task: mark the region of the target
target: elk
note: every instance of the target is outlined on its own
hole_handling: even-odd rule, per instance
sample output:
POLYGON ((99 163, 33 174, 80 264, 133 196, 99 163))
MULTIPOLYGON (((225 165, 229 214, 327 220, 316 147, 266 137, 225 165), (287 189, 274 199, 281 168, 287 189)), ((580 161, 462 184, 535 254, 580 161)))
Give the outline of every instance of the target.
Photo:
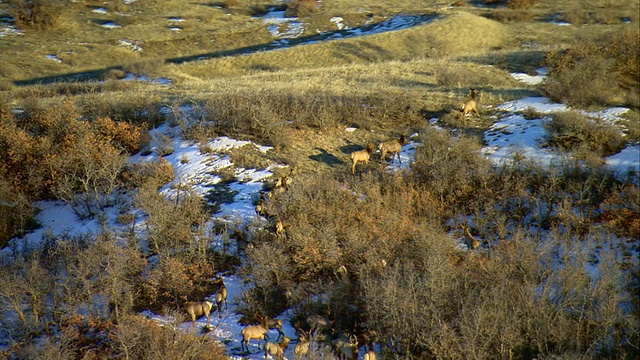
POLYGON ((285 229, 282 220, 278 219, 275 224, 276 230, 276 235, 278 239, 284 239, 286 235, 285 229))
POLYGON ((296 360, 300 360, 308 354, 310 345, 310 338, 309 333, 302 330, 296 327, 299 336, 299 340, 294 348, 294 352, 296 360))
POLYGON ((222 306, 224 302, 225 307, 228 308, 227 301, 227 290, 225 285, 221 276, 218 276, 213 282, 213 284, 220 286, 219 287, 217 292, 216 293, 215 298, 219 314, 219 317, 222 317, 222 306))
POLYGON ((398 139, 390 140, 392 141, 383 142, 379 144, 378 149, 381 153, 381 162, 385 160, 387 154, 391 154, 392 156, 391 162, 393 163, 396 155, 401 164, 400 153, 401 149, 405 142, 405 136, 401 135, 398 139))
POLYGON ((268 331, 267 317, 260 317, 260 324, 256 325, 251 325, 246 327, 242 329, 241 333, 242 337, 241 344, 241 350, 247 349, 246 350, 248 353, 249 351, 248 345, 251 339, 258 339, 258 349, 261 349, 260 340, 263 339, 266 341, 266 334, 268 331))
MULTIPOLYGON (((281 337, 285 336, 284 331, 283 333, 282 324, 283 326, 282 320, 273 318, 270 318, 266 316, 264 317, 267 319, 267 323, 268 329, 273 329, 277 330, 279 334, 277 339, 276 340, 276 341, 280 340, 281 337)), ((260 319, 262 318, 258 312, 256 311, 254 315, 256 319, 260 319)), ((268 337, 268 333, 266 336, 268 337)))
POLYGON ((284 186, 287 190, 290 187, 293 181, 293 176, 295 173, 295 169, 293 168, 291 168, 289 174, 281 178, 280 181, 283 187, 284 186))
POLYGON ((284 350, 288 347, 290 340, 287 336, 283 336, 282 341, 279 343, 266 342, 264 349, 265 349, 265 360, 267 359, 269 354, 274 355, 276 359, 280 360, 284 359, 284 350))
POLYGON ((368 143, 366 149, 352 152, 350 156, 351 159, 353 163, 352 166, 352 173, 355 174, 355 169, 358 162, 363 162, 366 164, 368 164, 370 157, 370 156, 374 149, 374 145, 370 143, 368 143))
POLYGON ((212 302, 206 301, 201 302, 187 302, 185 305, 185 309, 190 316, 192 320, 192 327, 195 327, 196 323, 196 316, 206 315, 207 319, 207 326, 211 325, 210 324, 210 313, 213 306, 212 302))
POLYGON ((255 211, 258 217, 262 216, 266 214, 266 207, 263 199, 260 199, 255 206, 255 211))
POLYGON ((348 340, 343 336, 338 337, 332 341, 332 345, 336 352, 339 359, 342 360, 357 360, 359 351, 358 348, 358 343, 357 339, 355 335, 351 335, 348 340))
POLYGON ((372 350, 368 350, 364 355, 363 360, 376 360, 376 356, 374 351, 372 350))
POLYGON ((314 334, 317 330, 325 334, 332 328, 333 322, 326 317, 318 314, 314 314, 307 317, 307 322, 310 327, 310 333, 314 334))
POLYGON ((470 98, 460 105, 461 116, 461 120, 464 121, 467 115, 474 111, 477 116, 480 117, 480 115, 477 109, 477 101, 476 97, 478 92, 475 88, 471 88, 473 89, 470 89, 470 98))
POLYGON ((461 226, 465 234, 471 241, 470 248, 472 249, 476 249, 479 247, 480 243, 480 241, 470 233, 468 226, 467 226, 463 224, 461 226))

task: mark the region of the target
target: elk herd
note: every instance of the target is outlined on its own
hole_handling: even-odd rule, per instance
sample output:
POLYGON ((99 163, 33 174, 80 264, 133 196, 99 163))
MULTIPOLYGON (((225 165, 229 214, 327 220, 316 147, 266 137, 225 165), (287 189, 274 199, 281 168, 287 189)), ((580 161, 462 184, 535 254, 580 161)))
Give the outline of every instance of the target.
MULTIPOLYGON (((302 329, 297 321, 294 325, 298 338, 293 350, 296 360, 300 360, 311 357, 318 358, 329 353, 342 360, 358 360, 359 346, 363 345, 365 351, 363 360, 376 360, 376 355, 373 349, 373 341, 371 337, 363 337, 359 338, 355 335, 342 332, 334 333, 333 322, 323 315, 311 315, 306 318, 307 330, 302 329), (319 352, 320 356, 310 356, 314 351, 319 352)), ((259 350, 263 350, 267 360, 270 354, 274 359, 283 359, 285 351, 288 347, 292 339, 286 336, 282 327, 282 320, 262 316, 257 312, 253 314, 257 324, 244 327, 241 332, 241 351, 249 352, 249 345, 252 340, 257 340, 259 350), (268 332, 272 329, 278 331, 278 338, 273 342, 268 341, 268 332)), ((260 198, 255 205, 256 216, 273 220, 274 232, 277 239, 283 239, 286 235, 285 226, 281 220, 269 213, 267 205, 269 200, 286 192, 291 187, 297 170, 291 168, 288 174, 277 178, 270 190, 261 192, 260 198)), ((399 163, 402 163, 400 153, 406 142, 405 136, 401 135, 388 141, 380 142, 377 147, 369 141, 364 149, 355 151, 350 154, 352 174, 356 174, 356 166, 361 163, 368 164, 372 154, 377 149, 382 164, 390 154, 392 165, 397 157, 399 163)), ((207 301, 185 303, 185 309, 195 328, 197 316, 206 316, 208 328, 210 324, 210 314, 216 310, 221 318, 223 307, 227 306, 227 290, 222 277, 218 276, 211 282, 219 288, 215 294, 215 310, 213 302, 207 301)), ((476 89, 471 89, 469 98, 459 106, 462 122, 469 114, 474 113, 479 117, 477 97, 478 93, 476 89)), ((469 248, 475 249, 482 243, 471 234, 468 227, 463 225, 462 229, 470 240, 469 248)))

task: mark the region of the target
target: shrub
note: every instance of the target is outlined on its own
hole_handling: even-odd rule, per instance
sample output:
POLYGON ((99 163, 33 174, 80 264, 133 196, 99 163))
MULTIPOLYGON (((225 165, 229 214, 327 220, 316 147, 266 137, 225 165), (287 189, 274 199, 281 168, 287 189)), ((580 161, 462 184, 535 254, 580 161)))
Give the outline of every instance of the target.
POLYGON ((161 158, 156 161, 137 164, 128 164, 121 174, 121 179, 122 183, 125 188, 138 188, 143 186, 146 184, 151 184, 153 188, 158 189, 163 185, 173 180, 175 175, 174 170, 170 163, 165 158, 161 158))
POLYGON ((549 72, 544 88, 548 96, 555 101, 562 102, 577 106, 602 106, 620 104, 636 107, 640 105, 637 101, 640 97, 640 65, 638 65, 640 36, 640 30, 635 29, 613 34, 601 43, 591 42, 577 44, 564 52, 552 52, 548 54, 546 60, 549 72))
POLYGON ((56 28, 61 14, 64 9, 64 2, 53 0, 10 0, 11 7, 9 11, 15 22, 15 26, 20 29, 50 30, 56 28))
POLYGON ((314 14, 318 11, 316 0, 294 0, 286 4, 287 8, 285 12, 285 16, 290 17, 305 17, 310 16, 314 14))
POLYGON ((623 137, 622 133, 614 126, 606 123, 602 121, 592 120, 578 112, 561 112, 553 115, 552 120, 543 124, 547 134, 547 140, 546 145, 565 150, 577 151, 583 149, 596 154, 600 157, 605 157, 617 153, 624 147, 626 142, 623 137))
POLYGON ((475 139, 468 137, 453 138, 448 131, 441 131, 430 127, 422 129, 420 136, 423 145, 416 150, 416 158, 411 167, 417 182, 424 184, 426 189, 435 195, 443 205, 448 206, 456 203, 465 208, 470 205, 481 190, 477 187, 482 184, 481 180, 491 169, 491 164, 478 153, 481 146, 475 139))
MULTIPOLYGON (((89 95, 78 98, 76 105, 87 119, 91 120, 103 117, 107 117, 117 122, 122 121, 135 124, 141 126, 145 124, 152 129, 165 122, 167 117, 161 112, 162 106, 158 95, 141 94, 129 92, 125 95, 114 96, 101 94, 93 95, 89 95)), ((111 84, 117 84, 123 82, 114 82, 111 84)))
POLYGON ((235 167, 241 167, 247 169, 262 169, 266 168, 269 164, 268 160, 265 158, 265 154, 260 151, 254 144, 248 144, 238 148, 233 148, 228 150, 231 160, 235 167))
POLYGON ((164 312, 164 309, 182 309, 186 301, 203 301, 206 296, 214 292, 215 288, 209 281, 213 276, 213 268, 208 261, 191 261, 168 257, 161 257, 160 262, 150 270, 147 278, 139 284, 140 296, 137 300, 136 307, 139 310, 149 309, 155 312, 164 312))

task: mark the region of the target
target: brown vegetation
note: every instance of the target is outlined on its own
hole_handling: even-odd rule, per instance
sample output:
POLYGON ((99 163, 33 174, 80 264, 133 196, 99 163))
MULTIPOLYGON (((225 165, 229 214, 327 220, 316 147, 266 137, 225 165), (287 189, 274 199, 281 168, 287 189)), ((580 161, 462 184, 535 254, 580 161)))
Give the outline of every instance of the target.
MULTIPOLYGON (((273 39, 243 17, 252 5, 224 0, 225 9, 210 7, 185 20, 204 35, 175 39, 149 28, 144 56, 112 49, 118 38, 103 38, 76 48, 77 38, 57 47, 70 49, 61 65, 4 61, 0 72, 0 232, 3 241, 35 228, 36 200, 61 199, 72 204, 80 216, 98 218, 114 204, 123 205, 118 220, 128 228, 121 233, 106 221, 100 234, 46 234, 40 244, 14 242, 0 262, 0 336, 13 344, 0 352, 1 358, 227 358, 223 350, 209 338, 177 331, 132 314, 147 309, 185 322, 184 299, 203 299, 215 292, 219 312, 226 305, 222 281, 213 275, 242 263, 239 273, 249 285, 240 309, 249 315, 259 308, 261 324, 243 329, 242 349, 274 328, 283 336, 281 320, 268 317, 293 308, 296 320, 305 323, 293 353, 324 358, 338 353, 353 358, 358 349, 351 344, 379 344, 383 358, 569 358, 638 358, 638 312, 637 240, 640 230, 637 173, 618 179, 601 161, 638 136, 631 126, 625 138, 615 127, 572 113, 554 116, 546 125, 548 145, 573 154, 545 170, 514 155, 513 162, 497 166, 481 156, 479 133, 492 123, 487 114, 476 129, 462 128, 457 111, 446 114, 455 104, 458 89, 482 86, 484 103, 493 104, 536 92, 533 86, 519 87, 504 69, 538 66, 548 49, 567 48, 547 55, 550 75, 543 87, 552 98, 574 105, 638 105, 638 31, 596 27, 553 27, 553 34, 544 33, 550 25, 526 22, 524 15, 546 20, 558 12, 543 1, 500 1, 504 25, 473 13, 488 13, 473 2, 429 24, 364 38, 293 47, 281 51, 168 65, 158 59, 192 54, 174 44, 198 44, 198 54, 265 43, 273 39), (155 138, 157 162, 126 164, 131 153, 152 154, 150 130, 167 121, 207 152, 206 141, 222 134, 274 146, 266 155, 251 146, 228 152, 237 166, 265 168, 274 162, 293 164, 300 170, 291 184, 284 175, 262 200, 275 222, 216 228, 216 234, 250 243, 245 260, 210 247, 210 205, 183 183, 170 199, 157 191, 175 176, 170 164, 162 156, 174 152, 169 136, 155 138), (364 172, 358 177, 343 174, 344 157, 335 151, 363 137, 342 131, 352 125, 377 137, 384 133, 419 133, 413 164, 399 172, 364 172), (12 81, 94 68, 112 67, 113 71, 96 71, 97 78, 121 78, 126 70, 141 73, 169 72, 177 82, 171 88, 113 80, 102 83, 78 82, 27 85, 12 81), (205 23, 224 23, 213 13, 232 14, 249 24, 253 42, 241 39, 239 28, 225 19, 224 37, 205 23), (463 228, 474 252, 457 248, 460 223, 473 224, 473 229, 463 228), (119 58, 95 65, 101 43, 119 58), (425 125, 427 120, 438 117, 444 130, 425 125), (70 66, 74 56, 83 57, 82 66, 70 66), (87 56, 84 48, 94 48, 97 56, 87 56)), ((23 53, 74 32, 85 36, 86 24, 68 21, 63 29, 6 41, 24 46, 23 53)), ((128 6, 141 16, 130 16, 126 31, 133 31, 159 3, 136 2, 128 6)), ((575 23, 609 23, 616 19, 608 9, 602 15, 579 9, 575 23)), ((322 3, 321 17, 342 9, 346 2, 322 3)), ((394 13, 418 2, 393 2, 394 13)), ((38 6, 47 2, 31 1, 11 3, 38 6)), ((631 109, 628 124, 637 120, 637 110, 631 109)), ((290 9, 303 4, 317 6, 308 1, 289 3, 290 9)), ((121 10, 125 5, 107 4, 109 11, 121 10)), ((35 26, 43 28, 52 22, 38 19, 35 26)), ((69 3, 74 6, 87 13, 86 4, 69 3)), ((389 5, 374 1, 371 10, 389 5)), ((420 15, 432 5, 420 3, 420 15)), ((542 116, 527 110, 526 117, 542 116)), ((2 52, 3 60, 15 51, 2 52)))

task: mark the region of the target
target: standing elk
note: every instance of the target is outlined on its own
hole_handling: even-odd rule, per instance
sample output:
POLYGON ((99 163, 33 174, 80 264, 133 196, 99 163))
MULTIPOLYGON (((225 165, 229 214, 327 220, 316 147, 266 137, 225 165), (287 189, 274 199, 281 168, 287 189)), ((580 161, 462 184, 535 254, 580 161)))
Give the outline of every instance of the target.
POLYGON ((187 302, 185 305, 185 309, 191 318, 192 322, 192 327, 195 327, 196 323, 196 317, 198 316, 205 315, 207 319, 207 328, 210 324, 210 313, 214 303, 207 301, 202 302, 187 302))
POLYGON ((265 351, 265 360, 267 360, 269 354, 274 355, 276 359, 280 360, 284 359, 284 350, 288 347, 290 340, 287 336, 283 336, 282 341, 278 343, 267 342, 264 347, 265 351))
POLYGON ((357 360, 359 351, 358 348, 358 343, 357 339, 355 335, 351 335, 348 340, 343 336, 338 337, 332 341, 332 345, 337 355, 340 360, 357 360))
POLYGON ((471 241, 471 243, 467 245, 470 248, 474 250, 478 248, 481 244, 479 240, 470 233, 469 227, 463 224, 461 226, 465 234, 471 241))
POLYGON ((470 89, 470 98, 460 105, 461 117, 461 119, 464 123, 465 117, 466 119, 467 114, 469 114, 473 111, 480 119, 480 115, 477 109, 477 96, 478 92, 475 88, 471 88, 473 89, 470 89))
MULTIPOLYGON (((269 316, 265 316, 266 320, 267 318, 267 323, 268 329, 273 329, 277 330, 279 334, 276 340, 276 341, 280 340, 281 337, 285 336, 285 335, 282 328, 283 323, 282 320, 268 317, 269 316)), ((254 315, 256 319, 260 319, 262 318, 257 311, 254 315)), ((266 336, 268 337, 268 333, 266 336)))
POLYGON ((219 317, 222 317, 222 305, 224 304, 225 308, 228 308, 227 301, 227 290, 225 285, 221 276, 217 276, 213 283, 214 284, 219 286, 218 290, 216 293, 215 298, 219 314, 219 317))
POLYGON ((401 164, 400 153, 401 149, 404 144, 406 139, 404 135, 401 135, 398 139, 390 140, 392 141, 383 142, 379 144, 378 149, 381 153, 381 162, 385 160, 387 154, 391 154, 392 158, 391 159, 391 163, 393 163, 396 155, 401 164))
POLYGON ((275 223, 276 233, 276 237, 279 239, 285 239, 286 235, 286 231, 283 223, 281 219, 277 219, 275 223))
POLYGON ((286 188, 284 189, 289 189, 293 181, 293 176, 295 173, 295 169, 293 168, 291 168, 289 174, 281 178, 281 184, 286 188))
POLYGON ((249 352, 248 343, 253 339, 258 339, 258 349, 261 349, 260 340, 263 339, 266 341, 266 334, 268 331, 267 317, 260 317, 260 324, 256 325, 251 325, 246 327, 242 329, 241 333, 242 337, 241 346, 241 350, 247 349, 245 351, 249 352))
POLYGON ((368 350, 364 355, 363 360, 376 360, 376 356, 374 351, 372 350, 368 350))
POLYGON ((363 162, 366 164, 368 164, 370 157, 370 156, 374 149, 374 145, 370 143, 368 143, 366 149, 352 152, 350 156, 351 159, 353 163, 352 166, 352 173, 355 174, 355 169, 358 162, 363 162))
POLYGON ((307 317, 307 322, 310 327, 310 334, 313 334, 318 331, 326 335, 331 329, 333 324, 333 322, 326 317, 318 314, 314 314, 307 317))
POLYGON ((308 354, 310 345, 310 337, 309 333, 304 331, 300 328, 296 327, 298 334, 299 339, 297 343, 294 348, 294 352, 296 360, 300 360, 308 354))

